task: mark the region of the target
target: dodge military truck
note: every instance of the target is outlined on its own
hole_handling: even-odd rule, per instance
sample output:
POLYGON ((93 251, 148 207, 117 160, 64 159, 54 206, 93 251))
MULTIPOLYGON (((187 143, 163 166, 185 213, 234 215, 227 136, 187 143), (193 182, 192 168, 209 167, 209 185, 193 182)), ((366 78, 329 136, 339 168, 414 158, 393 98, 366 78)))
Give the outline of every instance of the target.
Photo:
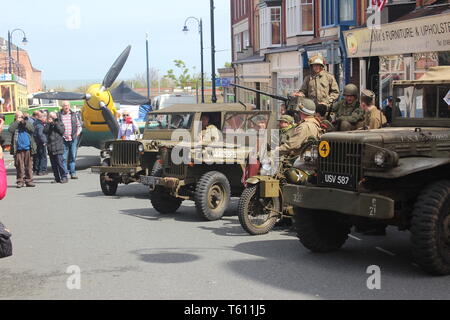
POLYGON ((181 108, 177 107, 165 109, 165 114, 154 113, 150 116, 148 125, 156 125, 160 122, 164 123, 177 115, 182 115, 186 118, 184 128, 176 133, 172 140, 159 143, 160 154, 153 174, 141 175, 141 183, 150 187, 152 207, 162 214, 175 213, 180 207, 183 201, 189 200, 194 201, 199 215, 204 219, 210 221, 218 220, 222 218, 230 202, 230 197, 239 197, 244 189, 244 178, 250 153, 255 151, 257 145, 263 146, 267 141, 267 135, 268 129, 276 128, 275 118, 270 111, 259 111, 243 104, 216 104, 181 108), (213 126, 220 134, 220 139, 213 141, 203 141, 199 137, 202 133, 202 118, 206 115, 210 120, 209 125, 213 126))
POLYGON ((377 130, 331 133, 324 135, 312 157, 298 160, 295 166, 300 169, 312 165, 314 170, 306 184, 284 186, 283 193, 286 201, 295 207, 295 227, 301 242, 306 248, 314 252, 323 253, 338 250, 344 245, 353 226, 360 227, 370 225, 397 226, 401 231, 410 231, 413 256, 418 264, 426 271, 434 275, 450 275, 450 67, 435 67, 418 80, 394 82, 393 92, 400 111, 395 111, 392 127, 377 130))

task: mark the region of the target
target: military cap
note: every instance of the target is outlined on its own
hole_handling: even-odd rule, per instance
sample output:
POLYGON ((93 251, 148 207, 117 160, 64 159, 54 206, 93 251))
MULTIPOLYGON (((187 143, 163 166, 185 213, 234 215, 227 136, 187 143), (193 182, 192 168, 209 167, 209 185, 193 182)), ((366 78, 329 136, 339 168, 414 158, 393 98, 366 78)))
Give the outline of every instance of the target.
POLYGON ((304 98, 306 99, 300 99, 298 104, 295 109, 295 111, 297 111, 309 116, 311 116, 315 115, 316 111, 316 105, 314 101, 310 99, 304 98))
POLYGON ((291 116, 287 115, 284 115, 282 116, 277 120, 281 122, 282 121, 290 124, 294 124, 295 123, 295 119, 291 116))
POLYGON ((370 99, 375 99, 376 96, 374 92, 370 90, 366 89, 365 89, 361 92, 361 96, 363 97, 372 98, 370 99))

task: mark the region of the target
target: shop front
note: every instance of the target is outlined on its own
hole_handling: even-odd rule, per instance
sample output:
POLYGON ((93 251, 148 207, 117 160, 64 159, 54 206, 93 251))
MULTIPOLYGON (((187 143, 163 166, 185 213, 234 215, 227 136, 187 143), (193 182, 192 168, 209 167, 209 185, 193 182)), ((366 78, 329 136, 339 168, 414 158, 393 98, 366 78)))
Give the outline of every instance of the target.
POLYGON ((389 97, 393 95, 392 84, 395 80, 417 80, 432 67, 450 65, 450 14, 446 13, 382 25, 379 29, 354 29, 344 33, 348 57, 352 59, 359 59, 360 89, 368 88, 378 93, 377 102, 381 105, 385 106, 389 97))
MULTIPOLYGON (((244 62, 240 61, 234 63, 236 71, 236 80, 237 84, 262 91, 272 93, 270 63, 265 62, 265 57, 259 57, 250 62, 244 62)), ((271 110, 272 106, 271 99, 266 96, 257 94, 246 90, 238 89, 236 95, 237 101, 254 105, 262 110, 271 110)))

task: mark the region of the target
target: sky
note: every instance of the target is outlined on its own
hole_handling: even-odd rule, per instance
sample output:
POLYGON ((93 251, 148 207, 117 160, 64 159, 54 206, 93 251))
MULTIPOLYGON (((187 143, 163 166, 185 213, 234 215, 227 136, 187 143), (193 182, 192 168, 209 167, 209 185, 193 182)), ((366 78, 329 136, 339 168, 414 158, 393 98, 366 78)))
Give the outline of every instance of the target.
MULTIPOLYGON (((124 1, 110 0, 42 0, 38 1, 24 0, 2 2, 2 11, 9 14, 3 14, 0 26, 0 36, 6 38, 9 30, 20 28, 24 30, 29 42, 25 48, 29 53, 33 66, 43 72, 42 80, 71 80, 102 79, 115 60, 128 45, 132 46, 131 54, 119 78, 125 80, 133 78, 137 73, 146 73, 146 54, 145 41, 147 31, 150 37, 150 68, 160 70, 160 75, 165 75, 168 69, 175 69, 173 61, 177 59, 183 60, 191 69, 195 67, 196 72, 200 72, 200 39, 197 22, 192 20, 187 24, 191 31, 185 35, 182 31, 186 18, 192 16, 203 19, 204 29, 204 41, 205 73, 211 74, 211 48, 210 1, 206 0, 187 1, 183 0, 167 0, 163 1, 147 0, 128 0, 124 1)), ((231 61, 230 0, 215 0, 216 67, 219 68, 231 61)), ((21 45, 22 35, 17 31, 13 37, 13 43, 21 45)))

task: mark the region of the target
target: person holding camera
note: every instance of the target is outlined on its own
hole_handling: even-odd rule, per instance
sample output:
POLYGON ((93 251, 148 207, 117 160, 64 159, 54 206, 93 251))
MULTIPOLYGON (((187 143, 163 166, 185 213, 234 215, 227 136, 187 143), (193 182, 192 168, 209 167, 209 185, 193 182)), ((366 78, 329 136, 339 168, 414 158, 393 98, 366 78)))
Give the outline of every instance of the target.
POLYGON ((129 113, 125 112, 124 111, 123 117, 123 121, 120 127, 118 138, 118 139, 131 141, 129 140, 134 140, 133 138, 139 130, 129 113))
POLYGON ((68 174, 67 167, 65 163, 64 152, 65 152, 64 141, 65 128, 64 123, 60 120, 58 116, 55 112, 51 112, 48 118, 46 126, 45 124, 44 132, 47 136, 47 148, 51 163, 55 179, 54 183, 59 183, 64 184, 68 183, 68 174))
POLYGON ((30 187, 34 187, 36 186, 33 181, 33 164, 32 157, 36 152, 36 146, 33 135, 34 135, 34 127, 23 114, 21 111, 17 111, 15 115, 15 122, 10 125, 9 130, 12 137, 11 142, 11 153, 14 157, 16 170, 17 170, 17 188, 30 187))

